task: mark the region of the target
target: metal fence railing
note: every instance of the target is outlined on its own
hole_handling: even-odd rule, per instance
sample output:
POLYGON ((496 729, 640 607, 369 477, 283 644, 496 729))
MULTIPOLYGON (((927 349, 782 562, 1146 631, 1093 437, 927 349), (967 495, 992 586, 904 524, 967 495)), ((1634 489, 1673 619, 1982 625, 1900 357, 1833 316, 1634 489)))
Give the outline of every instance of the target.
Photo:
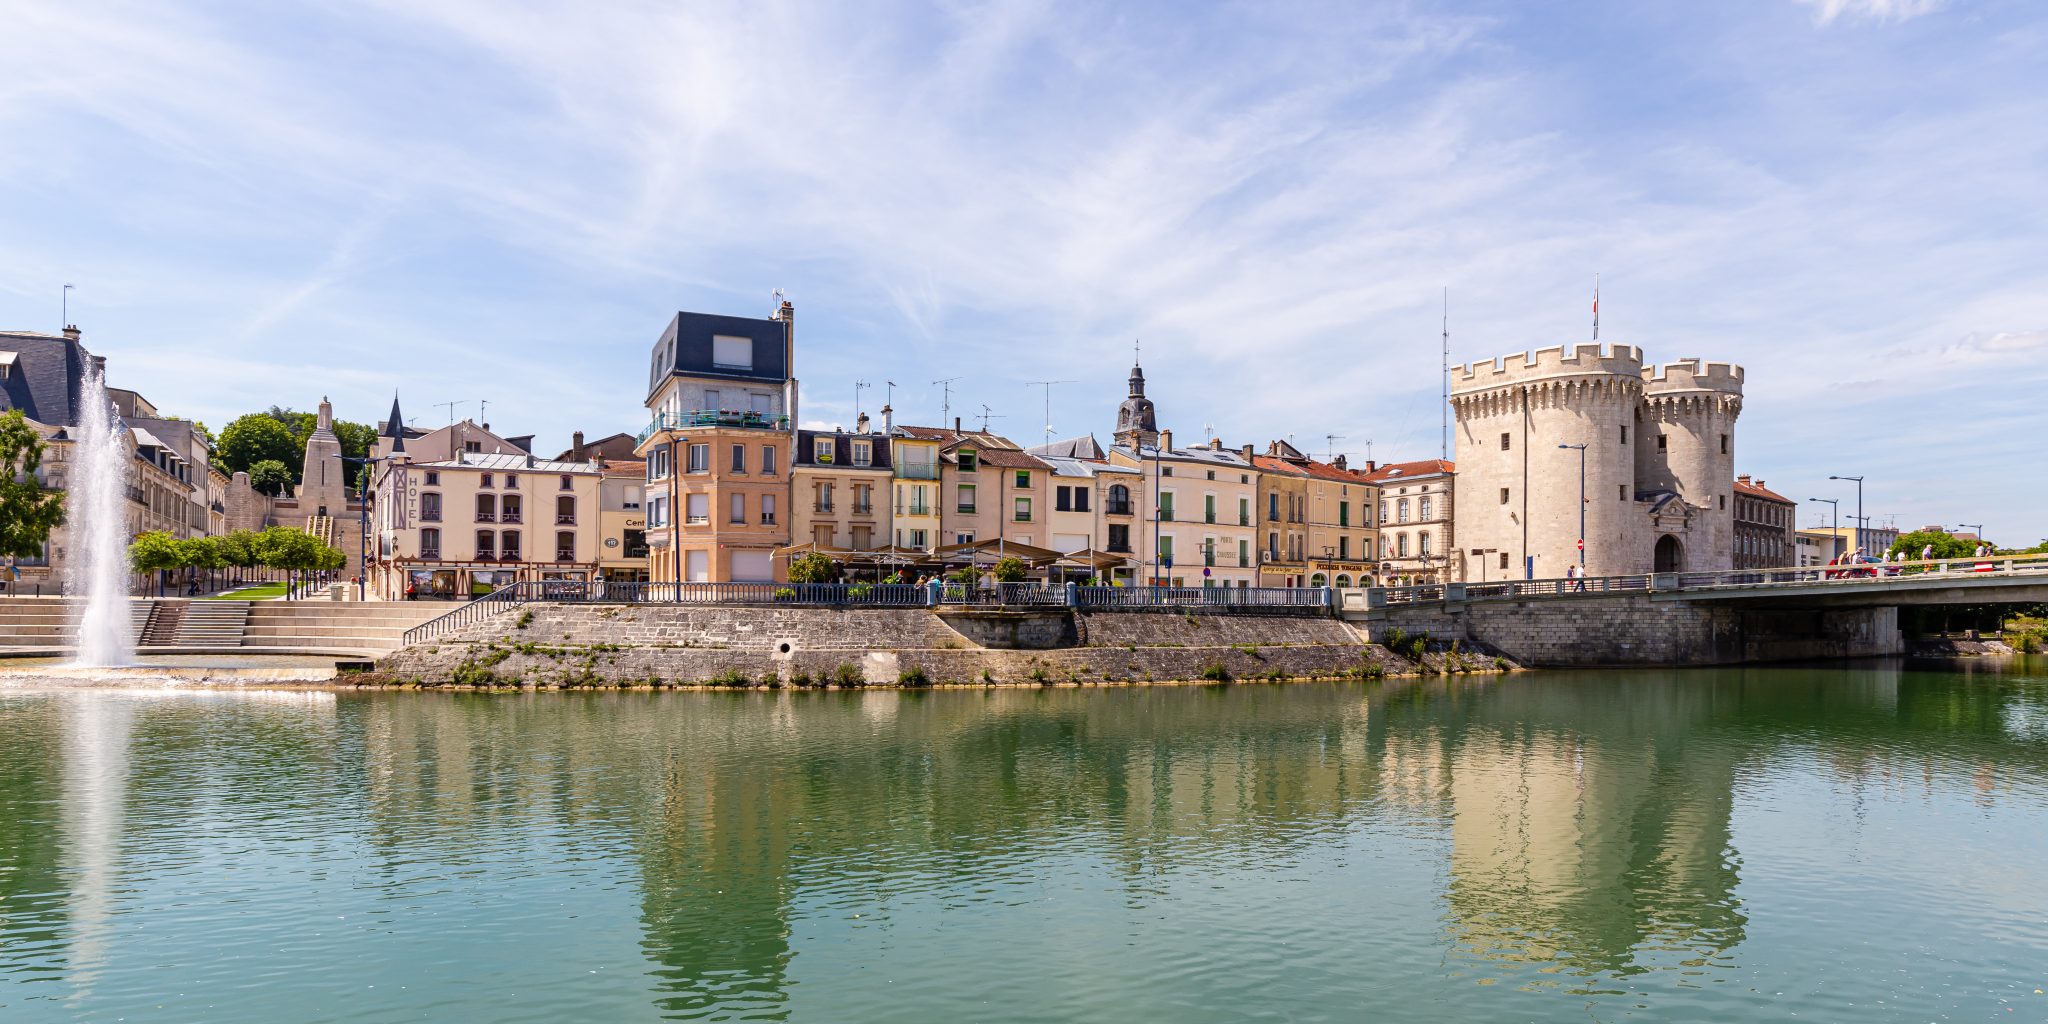
POLYGON ((1327 609, 1331 604, 1329 592, 1322 588, 1077 587, 1075 597, 1075 607, 1094 609, 1149 609, 1162 608, 1259 609, 1282 608, 1305 609, 1327 609))
POLYGON ((2048 576, 2048 555, 2030 554, 1887 562, 1863 562, 1846 564, 1758 569, 1671 572, 1599 577, 1564 578, 1378 588, 1371 591, 1374 604, 1397 605, 1454 601, 1485 601, 1622 592, 1648 592, 1715 591, 1823 586, 1885 586, 1910 581, 1930 582, 1978 578, 1988 575, 2048 576))

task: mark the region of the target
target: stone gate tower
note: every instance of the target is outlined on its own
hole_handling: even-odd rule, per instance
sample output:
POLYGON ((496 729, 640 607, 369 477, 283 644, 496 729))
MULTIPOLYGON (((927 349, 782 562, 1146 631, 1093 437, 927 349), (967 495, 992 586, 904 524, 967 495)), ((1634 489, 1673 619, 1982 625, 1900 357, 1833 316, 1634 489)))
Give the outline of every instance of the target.
POLYGON ((1727 568, 1732 564, 1733 423, 1740 410, 1742 370, 1731 365, 1690 360, 1663 367, 1645 366, 1638 347, 1586 345, 1545 349, 1455 369, 1451 401, 1458 422, 1455 533, 1469 566, 1486 565, 1466 578, 1556 578, 1579 562, 1581 455, 1575 446, 1584 445, 1584 564, 1589 575, 1616 575, 1675 569, 1727 568))

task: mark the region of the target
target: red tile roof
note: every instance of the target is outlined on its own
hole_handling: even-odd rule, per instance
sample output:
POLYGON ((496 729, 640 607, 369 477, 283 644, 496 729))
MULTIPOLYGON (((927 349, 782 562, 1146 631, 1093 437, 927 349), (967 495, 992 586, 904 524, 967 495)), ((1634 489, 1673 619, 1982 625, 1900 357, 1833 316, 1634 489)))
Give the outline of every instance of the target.
POLYGON ((1738 477, 1734 485, 1736 492, 1755 497, 1795 506, 1797 503, 1764 487, 1761 482, 1752 482, 1746 477, 1738 477))
POLYGON ((1397 479, 1405 479, 1436 474, 1455 474, 1455 463, 1449 460, 1433 459, 1411 462, 1385 464, 1366 476, 1367 482, 1382 483, 1397 479))

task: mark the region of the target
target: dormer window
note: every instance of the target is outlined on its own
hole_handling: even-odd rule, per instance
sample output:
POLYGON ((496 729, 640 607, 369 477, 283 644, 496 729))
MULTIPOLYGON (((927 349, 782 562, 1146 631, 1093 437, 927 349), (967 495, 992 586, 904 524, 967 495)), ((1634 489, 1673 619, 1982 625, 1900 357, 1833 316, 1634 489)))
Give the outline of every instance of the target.
POLYGON ((814 438, 814 461, 821 463, 828 464, 834 461, 834 442, 832 438, 814 438))
POLYGON ((957 454, 957 463, 960 472, 976 472, 978 468, 978 452, 974 449, 960 449, 957 454))
POLYGON ((853 464, 857 466, 868 466, 872 464, 872 448, 870 443, 866 441, 856 440, 852 442, 852 454, 853 464))
POLYGON ((748 337, 716 335, 712 338, 713 344, 712 362, 714 367, 728 369, 752 370, 754 366, 753 353, 753 339, 748 337))

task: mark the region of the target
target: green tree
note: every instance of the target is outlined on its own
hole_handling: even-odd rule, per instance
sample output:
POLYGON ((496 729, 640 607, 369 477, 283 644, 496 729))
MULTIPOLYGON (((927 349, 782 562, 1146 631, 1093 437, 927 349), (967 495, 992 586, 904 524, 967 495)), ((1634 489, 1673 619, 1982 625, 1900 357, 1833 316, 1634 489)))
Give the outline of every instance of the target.
POLYGON ((164 531, 150 531, 137 536, 130 544, 128 554, 129 563, 135 573, 151 575, 156 582, 159 596, 162 592, 163 573, 184 566, 187 553, 179 541, 164 531))
POLYGON ((209 575, 218 570, 225 568, 230 564, 220 537, 198 537, 177 541, 183 566, 207 571, 209 575))
POLYGON ((214 538, 216 548, 225 564, 236 568, 252 569, 261 563, 258 547, 258 534, 247 530, 237 530, 214 538))
POLYGON ((1022 560, 1014 556, 1005 556, 996 562, 991 571, 995 580, 1000 583, 1018 583, 1025 579, 1027 568, 1022 560))
POLYGON ((833 582, 837 575, 837 568, 829 557, 819 552, 811 552, 792 559, 788 568, 788 578, 790 583, 809 584, 833 582))
POLYGON ((1921 530, 1901 535, 1889 549, 1891 553, 1904 552, 1908 559, 1920 559, 1922 551, 1931 546, 1933 558, 1939 559, 1969 557, 1973 552, 1977 543, 1956 537, 1944 531, 1934 530, 1921 530))
POLYGON ((273 459, 266 459, 257 463, 249 469, 250 483, 257 492, 274 497, 283 495, 294 481, 293 475, 284 463, 273 459))
POLYGON ((18 409, 0 413, 0 557, 33 558, 42 555, 50 531, 64 520, 63 493, 45 487, 37 475, 45 449, 42 437, 18 409))
POLYGON ((303 464, 303 450, 290 429, 277 419, 267 414, 257 413, 238 417, 221 432, 216 449, 216 460, 226 473, 253 472, 253 467, 264 461, 274 461, 286 467, 303 464))
POLYGON ((257 536, 256 548, 264 565, 285 570, 292 575, 307 572, 338 569, 346 564, 347 556, 338 549, 325 545, 308 533, 283 527, 270 527, 257 536))

